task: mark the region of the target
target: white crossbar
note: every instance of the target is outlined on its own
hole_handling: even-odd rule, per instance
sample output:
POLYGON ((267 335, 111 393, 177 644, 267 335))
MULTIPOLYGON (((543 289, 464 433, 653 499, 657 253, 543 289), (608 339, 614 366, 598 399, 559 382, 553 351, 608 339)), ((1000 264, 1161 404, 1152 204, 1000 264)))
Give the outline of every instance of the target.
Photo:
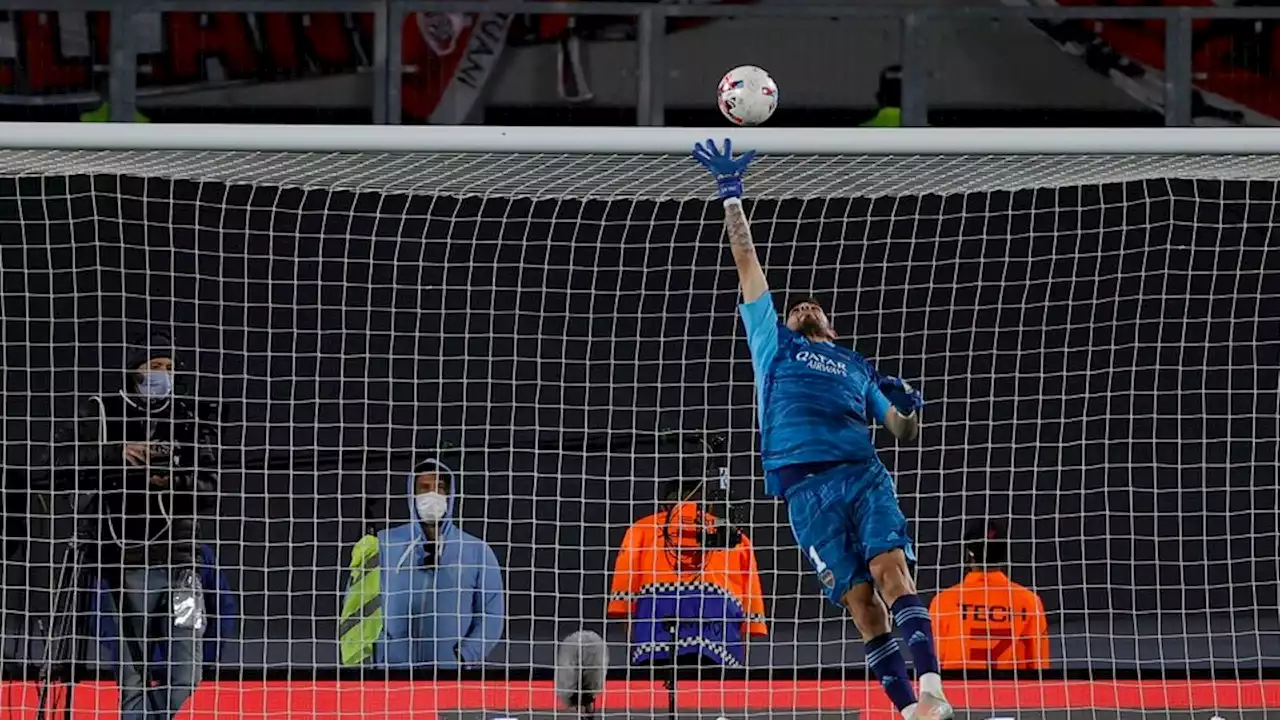
POLYGON ((1197 155, 1280 154, 1280 128, 1090 128, 1086 129, 1010 128, 949 129, 943 128, 719 128, 420 126, 330 126, 31 123, 4 123, 0 125, 0 149, 328 152, 436 152, 574 154, 684 154, 696 140, 731 138, 738 149, 790 155, 1144 155, 1197 155))

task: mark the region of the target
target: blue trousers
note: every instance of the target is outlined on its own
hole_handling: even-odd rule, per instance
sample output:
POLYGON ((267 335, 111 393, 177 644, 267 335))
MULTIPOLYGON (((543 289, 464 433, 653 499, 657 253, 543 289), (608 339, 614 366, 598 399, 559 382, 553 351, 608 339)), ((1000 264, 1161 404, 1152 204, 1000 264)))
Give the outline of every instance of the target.
POLYGON ((785 493, 790 523, 795 539, 817 574, 825 595, 832 604, 843 607, 842 598, 855 585, 872 582, 869 564, 874 557, 896 549, 903 549, 910 564, 916 560, 905 517, 900 509, 893 480, 888 471, 878 460, 868 462, 839 464, 824 467, 790 486, 785 493))

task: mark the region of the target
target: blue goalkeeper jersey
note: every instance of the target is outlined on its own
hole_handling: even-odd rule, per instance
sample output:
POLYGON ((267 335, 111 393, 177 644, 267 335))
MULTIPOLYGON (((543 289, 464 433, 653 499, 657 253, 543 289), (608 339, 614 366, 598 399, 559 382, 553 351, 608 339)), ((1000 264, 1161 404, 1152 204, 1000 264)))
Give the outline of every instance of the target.
POLYGON ((777 496, 784 490, 770 471, 794 465, 829 462, 863 462, 877 459, 870 427, 871 420, 883 422, 890 403, 878 387, 876 370, 861 354, 828 342, 814 342, 780 323, 769 292, 756 300, 740 305, 754 368, 762 441, 763 466, 766 471, 766 493, 777 496))

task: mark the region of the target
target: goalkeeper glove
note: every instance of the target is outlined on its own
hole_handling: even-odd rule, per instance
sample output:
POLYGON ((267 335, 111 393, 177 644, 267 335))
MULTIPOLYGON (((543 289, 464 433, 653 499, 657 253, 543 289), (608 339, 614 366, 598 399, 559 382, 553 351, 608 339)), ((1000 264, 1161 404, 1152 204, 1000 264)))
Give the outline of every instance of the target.
POLYGON ((727 137, 724 141, 723 152, 719 150, 713 140, 709 139, 704 143, 695 143, 692 156, 716 178, 719 198, 723 200, 742 197, 743 192, 743 177, 756 154, 754 150, 749 151, 734 159, 732 155, 731 141, 727 137))
POLYGON ((912 387, 910 383, 900 378, 892 376, 882 376, 879 381, 879 387, 881 391, 895 408, 904 416, 909 416, 922 410, 924 406, 924 398, 920 391, 912 387))

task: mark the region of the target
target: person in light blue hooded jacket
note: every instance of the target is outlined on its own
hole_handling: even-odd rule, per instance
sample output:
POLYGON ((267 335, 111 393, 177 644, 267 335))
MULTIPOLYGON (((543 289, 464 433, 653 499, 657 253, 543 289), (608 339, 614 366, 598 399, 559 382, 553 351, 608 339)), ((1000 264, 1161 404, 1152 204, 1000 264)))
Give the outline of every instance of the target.
POLYGON ((446 668, 480 665, 502 636, 505 614, 502 577, 495 554, 484 541, 461 530, 453 521, 456 494, 455 479, 451 469, 433 458, 418 463, 406 481, 411 521, 362 538, 353 549, 349 582, 341 613, 339 636, 341 660, 344 665, 370 664, 387 667, 435 666, 446 668))

